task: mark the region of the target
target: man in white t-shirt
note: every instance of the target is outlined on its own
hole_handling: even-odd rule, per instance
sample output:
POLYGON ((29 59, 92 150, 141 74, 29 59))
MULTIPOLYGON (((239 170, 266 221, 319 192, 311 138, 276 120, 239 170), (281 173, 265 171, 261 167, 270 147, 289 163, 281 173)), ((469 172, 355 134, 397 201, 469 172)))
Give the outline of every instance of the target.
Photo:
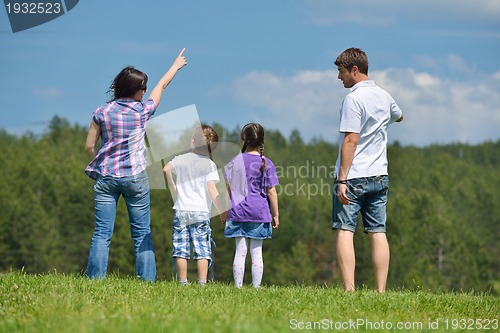
POLYGON ((402 112, 392 97, 368 78, 368 59, 365 52, 357 48, 349 48, 340 54, 334 63, 338 68, 339 73, 338 77, 350 91, 343 101, 340 111, 340 131, 343 135, 339 143, 339 155, 336 163, 333 201, 332 228, 337 231, 337 256, 345 291, 354 291, 355 254, 353 241, 357 217, 361 212, 363 220, 364 232, 368 234, 372 245, 372 258, 375 275, 375 289, 380 292, 385 291, 389 266, 390 254, 386 233, 386 211, 388 184, 387 155, 387 128, 390 123, 403 121, 402 112))

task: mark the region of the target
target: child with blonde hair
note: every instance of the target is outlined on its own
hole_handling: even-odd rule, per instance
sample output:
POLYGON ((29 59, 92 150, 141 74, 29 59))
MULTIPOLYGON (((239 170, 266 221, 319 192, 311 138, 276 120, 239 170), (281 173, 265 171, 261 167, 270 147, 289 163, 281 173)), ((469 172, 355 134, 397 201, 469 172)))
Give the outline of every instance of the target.
POLYGON ((191 242, 193 246, 193 258, 197 261, 198 279, 198 284, 205 285, 207 281, 208 269, 212 261, 210 217, 212 201, 221 216, 221 221, 225 222, 225 214, 216 184, 219 180, 217 167, 210 157, 218 141, 218 136, 215 130, 206 124, 195 128, 191 141, 192 151, 175 157, 163 169, 171 192, 175 202, 173 207, 175 211, 172 231, 173 251, 172 256, 175 260, 179 284, 188 285, 187 272, 187 261, 191 255, 191 242))

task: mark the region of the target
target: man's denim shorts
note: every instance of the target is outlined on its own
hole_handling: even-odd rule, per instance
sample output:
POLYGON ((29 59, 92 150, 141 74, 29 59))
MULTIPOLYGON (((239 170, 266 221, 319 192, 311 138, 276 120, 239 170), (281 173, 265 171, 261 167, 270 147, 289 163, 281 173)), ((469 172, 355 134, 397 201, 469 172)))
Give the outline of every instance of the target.
POLYGON ((174 220, 172 232, 173 250, 172 257, 177 257, 186 259, 190 259, 191 250, 190 245, 192 241, 193 245, 193 257, 195 260, 202 259, 208 259, 211 263, 211 235, 210 220, 208 219, 201 220, 195 217, 189 224, 184 218, 184 214, 176 212, 174 215, 174 220))
POLYGON ((365 234, 366 233, 386 232, 386 209, 388 189, 388 175, 370 177, 350 179, 347 182, 347 195, 350 199, 350 205, 342 205, 339 201, 337 195, 337 186, 333 187, 332 229, 340 229, 355 232, 358 214, 361 212, 365 234))

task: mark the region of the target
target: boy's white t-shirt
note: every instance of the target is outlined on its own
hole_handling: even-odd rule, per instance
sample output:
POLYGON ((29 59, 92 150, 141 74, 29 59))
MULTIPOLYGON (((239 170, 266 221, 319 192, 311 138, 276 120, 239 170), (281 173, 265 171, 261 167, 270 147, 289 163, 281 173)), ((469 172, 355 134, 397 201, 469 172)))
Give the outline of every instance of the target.
POLYGON ((170 163, 173 165, 173 171, 176 175, 176 183, 178 195, 173 207, 176 210, 189 211, 210 212, 212 203, 208 190, 207 183, 212 180, 218 183, 219 177, 216 164, 207 156, 190 152, 174 157, 170 163))
MULTIPOLYGON (((358 133, 359 137, 353 161, 347 177, 349 179, 364 177, 368 177, 388 174, 387 148, 387 131, 388 125, 396 121, 402 116, 402 112, 390 94, 381 88, 375 85, 374 80, 366 80, 358 83, 351 88, 351 92, 346 96, 340 109, 340 127, 339 131, 343 133, 347 132, 358 133)), ((342 134, 339 139, 339 155, 336 162, 335 177, 337 177, 340 166, 340 160, 342 144, 344 137, 342 134)))

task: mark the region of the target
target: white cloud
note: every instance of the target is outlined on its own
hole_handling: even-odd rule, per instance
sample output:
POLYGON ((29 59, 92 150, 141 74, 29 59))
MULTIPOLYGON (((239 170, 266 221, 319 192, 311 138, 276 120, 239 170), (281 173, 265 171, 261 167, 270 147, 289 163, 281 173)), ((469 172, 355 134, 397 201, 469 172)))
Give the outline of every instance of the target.
MULTIPOLYGON (((370 78, 375 80, 378 85, 390 92, 404 112, 405 122, 390 127, 390 139, 399 141, 404 144, 425 145, 436 143, 462 142, 474 144, 488 140, 498 140, 500 135, 500 73, 477 75, 475 79, 457 80, 411 69, 389 69, 371 72, 370 78)), ((332 70, 326 71, 302 71, 289 76, 281 76, 267 72, 252 72, 236 80, 232 88, 235 99, 242 104, 261 108, 267 114, 266 125, 275 128, 286 134, 297 128, 305 139, 320 137, 332 142, 336 141, 338 136, 338 110, 343 98, 349 91, 345 89, 337 78, 337 72, 332 70)), ((466 66, 458 57, 451 57, 456 60, 453 66, 466 66)))
POLYGON ((476 1, 464 0, 442 0, 438 1, 432 0, 407 1, 395 0, 360 0, 356 1, 342 0, 303 0, 308 9, 307 14, 309 19, 313 24, 328 25, 343 22, 348 22, 368 26, 391 25, 399 20, 408 20, 419 23, 428 22, 451 22, 458 21, 462 22, 491 23, 497 23, 500 16, 500 2, 496 0, 480 0, 476 1))
POLYGON ((405 113, 405 120, 402 126, 395 126, 391 128, 391 137, 407 144, 425 145, 435 143, 465 142, 474 144, 487 140, 495 140, 499 138, 500 120, 500 81, 493 76, 487 77, 481 81, 461 81, 435 77, 428 73, 418 73, 410 69, 390 69, 372 73, 371 77, 392 94, 405 113), (384 86, 384 79, 389 80, 388 84, 384 86))
POLYGON ((287 134, 294 129, 298 129, 300 133, 309 138, 320 136, 324 139, 335 140, 338 133, 336 126, 339 117, 338 110, 343 96, 341 95, 342 87, 337 84, 337 71, 302 71, 290 76, 279 76, 269 72, 252 72, 236 80, 232 87, 235 98, 240 103, 267 110, 266 125, 272 128, 279 129, 283 134, 287 134))

